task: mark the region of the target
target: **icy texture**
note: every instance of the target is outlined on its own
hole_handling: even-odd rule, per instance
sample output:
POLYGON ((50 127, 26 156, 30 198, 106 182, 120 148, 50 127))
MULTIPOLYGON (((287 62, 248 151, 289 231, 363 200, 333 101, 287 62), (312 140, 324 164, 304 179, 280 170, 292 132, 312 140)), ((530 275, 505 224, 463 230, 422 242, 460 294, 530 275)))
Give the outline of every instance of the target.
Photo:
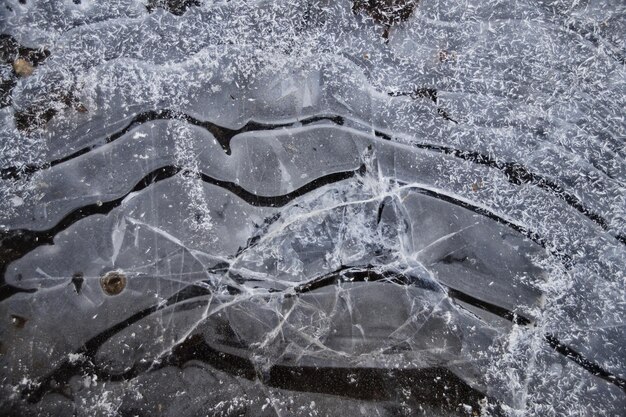
POLYGON ((621 416, 626 408, 626 123, 626 5, 621 1, 344 0, 340 1, 6 0, 0 7, 0 173, 0 415, 103 416, 415 416, 493 415, 498 416, 621 416))

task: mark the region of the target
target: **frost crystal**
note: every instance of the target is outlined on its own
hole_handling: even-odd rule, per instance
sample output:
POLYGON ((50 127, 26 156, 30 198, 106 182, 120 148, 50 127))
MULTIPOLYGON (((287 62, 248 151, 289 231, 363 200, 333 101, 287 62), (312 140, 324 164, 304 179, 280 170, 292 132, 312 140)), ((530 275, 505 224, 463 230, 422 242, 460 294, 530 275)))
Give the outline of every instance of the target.
POLYGON ((0 415, 21 416, 488 416, 621 416, 626 408, 626 48, 626 4, 621 0, 224 0, 5 0, 0 6, 0 415))

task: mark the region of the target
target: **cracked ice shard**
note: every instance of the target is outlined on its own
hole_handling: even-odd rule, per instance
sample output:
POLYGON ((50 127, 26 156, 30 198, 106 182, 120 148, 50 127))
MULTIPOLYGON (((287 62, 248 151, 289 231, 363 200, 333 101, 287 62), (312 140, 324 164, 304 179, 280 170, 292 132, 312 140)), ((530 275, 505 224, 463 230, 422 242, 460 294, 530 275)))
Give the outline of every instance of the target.
POLYGON ((424 416, 620 416, 626 408, 626 282, 625 43, 626 7, 621 1, 325 0, 274 1, 6 0, 0 10, 0 416, 337 416, 341 415, 424 416))

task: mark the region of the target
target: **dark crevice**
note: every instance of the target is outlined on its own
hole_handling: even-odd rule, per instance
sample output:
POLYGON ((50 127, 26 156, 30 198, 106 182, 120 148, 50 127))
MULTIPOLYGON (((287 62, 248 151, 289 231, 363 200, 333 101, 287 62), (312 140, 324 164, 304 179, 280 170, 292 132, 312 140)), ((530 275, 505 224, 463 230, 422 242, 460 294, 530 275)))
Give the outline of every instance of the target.
MULTIPOLYGON (((114 336, 132 325, 156 312, 189 300, 210 295, 211 291, 205 286, 200 283, 189 285, 167 299, 165 303, 160 303, 144 309, 89 339, 76 353, 84 356, 85 360, 71 362, 66 359, 54 370, 40 381, 38 385, 27 388, 22 391, 22 396, 32 403, 40 401, 45 394, 55 391, 55 386, 60 390, 59 385, 67 384, 74 375, 84 375, 93 374, 104 380, 117 381, 135 378, 141 371, 145 372, 150 369, 150 365, 143 366, 141 370, 136 365, 130 370, 121 375, 114 375, 102 369, 96 365, 95 357, 99 348, 114 336)), ((191 303, 190 307, 197 307, 199 303, 191 303)), ((207 304, 204 301, 200 303, 207 304)))
MULTIPOLYGON (((562 187, 552 181, 530 171, 524 166, 515 162, 503 162, 478 152, 462 150, 445 146, 420 143, 412 143, 414 147, 444 154, 482 165, 497 169, 504 173, 509 182, 516 185, 529 184, 538 187, 555 195, 606 231, 611 231, 608 223, 602 216, 586 208, 577 197, 569 193, 562 187)), ((126 127, 106 138, 104 143, 111 143, 142 123, 154 120, 168 119, 183 120, 193 125, 204 128, 211 132, 227 154, 231 155, 230 142, 233 137, 244 132, 263 130, 271 130, 294 126, 294 123, 276 124, 266 124, 250 121, 241 128, 235 130, 222 127, 210 122, 198 120, 186 114, 166 109, 158 111, 149 111, 136 115, 126 127)), ((69 155, 41 166, 29 165, 22 167, 10 167, 0 170, 0 179, 16 179, 70 160, 103 145, 99 144, 84 148, 69 155)), ((304 125, 327 119, 338 125, 344 125, 344 119, 340 116, 314 116, 297 122, 304 125)), ((436 98, 436 92, 431 89, 421 89, 425 92, 410 93, 436 98)), ((392 136, 380 131, 374 131, 375 136, 388 140, 393 140, 392 136)), ((614 237, 621 243, 626 245, 626 236, 617 233, 614 237)), ((406 93, 389 93, 401 95, 406 93)))
MULTIPOLYGON (((269 387, 306 392, 313 392, 374 401, 391 401, 398 397, 395 388, 399 381, 405 386, 410 387, 412 400, 449 410, 456 409, 460 403, 473 404, 477 409, 479 402, 485 395, 475 390, 449 370, 443 367, 415 369, 338 368, 274 365, 264 374, 247 358, 220 351, 207 344, 201 335, 195 334, 173 348, 167 356, 152 362, 134 364, 129 370, 119 374, 113 374, 96 365, 95 357, 100 347, 118 333, 159 310, 187 301, 182 307, 186 310, 206 304, 206 301, 188 302, 194 298, 210 295, 210 291, 204 286, 190 285, 169 298, 165 303, 144 309, 87 341, 76 353, 81 354, 85 359, 72 363, 66 360, 46 377, 22 391, 22 396, 32 403, 40 401, 44 395, 53 392, 62 392, 74 375, 97 375, 100 381, 124 381, 133 379, 142 373, 153 371, 168 366, 182 367, 190 361, 196 360, 237 377, 260 381, 269 387), (418 384, 426 380, 433 381, 428 384, 418 384)), ((379 276, 373 273, 372 278, 379 276)))
POLYGON ((468 257, 466 256, 458 257, 453 254, 455 253, 450 253, 439 260, 440 263, 446 264, 463 263, 467 261, 468 257))
POLYGON ((189 7, 195 6, 197 7, 201 5, 201 0, 148 0, 146 7, 147 11, 151 13, 157 8, 161 8, 177 16, 182 16, 186 12, 189 7))
MULTIPOLYGON (((123 200, 130 194, 140 191, 152 184, 172 177, 182 171, 181 167, 167 166, 155 170, 143 177, 128 193, 114 200, 95 203, 78 208, 69 213, 53 227, 42 231, 35 231, 23 229, 14 230, 0 233, 0 285, 6 285, 4 275, 8 264, 20 258, 37 247, 53 243, 54 237, 61 232, 80 220, 89 216, 97 214, 107 214, 120 205, 123 200)), ((260 196, 250 192, 235 183, 216 179, 205 174, 194 174, 203 181, 229 191, 236 195, 250 205, 264 207, 280 207, 303 195, 323 186, 348 179, 363 173, 365 169, 363 165, 359 170, 333 173, 318 178, 287 194, 276 196, 260 196)), ((8 289, 0 292, 6 298, 16 293, 8 289)))
POLYGON ((459 290, 448 287, 447 288, 448 295, 452 298, 458 300, 505 319, 515 324, 522 325, 528 325, 533 324, 531 320, 519 314, 499 306, 495 304, 484 301, 470 295, 459 290))
POLYGON ((379 205, 377 213, 377 219, 376 224, 380 224, 385 207, 388 200, 388 198, 385 198, 379 205))
POLYGON ((362 175, 365 171, 365 167, 363 164, 358 170, 352 171, 344 171, 326 175, 318 178, 287 194, 276 196, 262 196, 249 192, 233 182, 218 180, 204 174, 199 174, 199 178, 206 183, 214 185, 229 191, 236 195, 248 203, 254 206, 265 207, 281 207, 298 198, 317 189, 329 184, 339 182, 353 177, 357 175, 362 175))
POLYGON ((203 121, 181 112, 168 109, 147 111, 134 116, 130 123, 120 130, 108 136, 101 142, 81 149, 63 157, 41 165, 29 165, 22 167, 10 167, 0 170, 0 179, 18 179, 24 176, 28 176, 38 171, 52 167, 76 158, 104 145, 115 141, 143 123, 158 120, 180 120, 205 129, 211 133, 227 154, 231 154, 230 142, 234 136, 246 132, 282 129, 295 126, 299 124, 306 125, 325 120, 330 121, 338 125, 343 125, 344 119, 340 116, 314 116, 306 118, 294 123, 270 124, 250 121, 238 129, 229 129, 207 121, 203 121))
MULTIPOLYGON (((410 188, 421 194, 429 196, 463 208, 490 219, 496 222, 512 229, 536 243, 546 250, 557 259, 561 261, 564 266, 569 268, 573 264, 570 256, 554 249, 537 233, 515 223, 509 221, 486 209, 469 203, 451 196, 416 186, 410 186, 410 188)), ((249 239, 245 247, 239 249, 238 254, 255 246, 261 238, 259 234, 249 239)), ((365 166, 362 166, 358 173, 363 173, 365 170, 365 166)), ((397 183, 404 186, 410 185, 404 182, 397 183)))
POLYGON ((382 38, 388 43, 391 28, 409 19, 420 0, 352 0, 352 10, 355 15, 363 12, 370 16, 375 22, 383 27, 382 38))
POLYGON ((456 124, 458 124, 458 121, 452 118, 448 112, 442 108, 437 108, 437 113, 443 117, 444 119, 445 120, 450 121, 456 124))
MULTIPOLYGON (((417 88, 410 92, 389 92, 388 95, 392 97, 396 97, 407 96, 414 100, 420 98, 425 98, 429 100, 438 105, 438 93, 437 89, 433 88, 417 88)), ((437 107, 437 113, 446 120, 458 124, 457 120, 453 119, 447 111, 440 107, 437 107)))
POLYGON ((343 267, 336 271, 327 275, 309 281, 294 288, 294 293, 298 295, 317 290, 324 287, 343 283, 356 282, 370 282, 383 281, 406 286, 410 286, 436 292, 446 291, 448 296, 498 316, 519 325, 528 325, 533 324, 531 320, 521 315, 494 304, 485 301, 441 283, 397 272, 385 270, 380 271, 371 266, 365 268, 359 267, 343 267))
MULTIPOLYGON (((466 383, 444 367, 417 369, 335 368, 273 365, 268 372, 260 373, 257 367, 247 358, 220 351, 212 347, 197 333, 174 347, 166 357, 149 362, 138 362, 122 374, 112 374, 96 365, 95 357, 100 347, 118 333, 152 314, 165 308, 175 306, 184 311, 206 305, 206 300, 191 300, 212 294, 204 282, 189 285, 170 297, 163 303, 146 308, 104 331, 89 340, 76 352, 85 356, 85 360, 71 363, 67 360, 41 380, 22 390, 22 396, 32 403, 40 401, 46 393, 62 391, 74 375, 97 375, 100 381, 127 381, 141 374, 168 366, 180 367, 192 360, 199 360, 215 368, 235 376, 253 380, 260 379, 266 386, 306 392, 315 392, 354 398, 378 401, 394 399, 390 395, 398 380, 407 381, 407 386, 413 387, 411 393, 417 401, 440 406, 455 406, 460 403, 474 403, 485 395, 469 387, 466 383), (432 372, 436 373, 458 398, 447 395, 433 395, 432 383, 424 384, 432 388, 421 388, 420 380, 440 381, 436 378, 426 379, 432 372), (354 376, 357 382, 356 386, 350 376, 354 376)), ((333 273, 297 287, 295 296, 330 285, 346 282, 386 281, 401 285, 412 285, 421 280, 391 271, 375 271, 371 267, 366 268, 344 267, 333 273)), ((595 375, 625 390, 625 382, 562 343, 552 335, 546 334, 545 339, 553 349, 595 375)), ((530 324, 529 319, 459 291, 448 288, 446 292, 449 296, 498 315, 516 324, 530 324)), ((433 289, 441 288, 435 285, 433 289)))
POLYGON ((433 88, 417 88, 410 92, 396 92, 398 91, 388 93, 388 95, 392 97, 396 97, 407 96, 414 100, 418 98, 426 98, 436 104, 438 103, 438 99, 437 94, 438 94, 437 89, 433 88))
MULTIPOLYGON (((167 166, 156 170, 144 177, 129 193, 114 200, 106 202, 99 202, 76 209, 67 215, 53 227, 44 231, 14 230, 0 234, 0 272, 2 279, 0 285, 4 284, 4 274, 9 263, 14 261, 39 246, 52 243, 55 235, 83 218, 95 214, 106 214, 119 205, 128 194, 142 190, 152 183, 169 178, 180 172, 181 168, 173 166, 167 166)), ((281 207, 295 199, 325 185, 351 178, 364 173, 366 166, 362 166, 359 170, 342 172, 327 175, 319 178, 287 194, 280 196, 259 196, 244 189, 237 184, 213 178, 205 174, 196 174, 203 181, 229 191, 236 195, 251 205, 267 207, 281 207)), ((447 195, 418 187, 413 186, 419 193, 433 197, 464 208, 493 220, 510 228, 527 237, 547 250, 567 267, 571 264, 571 258, 567 255, 552 249, 539 234, 507 220, 485 209, 447 195)), ((8 297, 16 292, 7 290, 1 293, 8 297)), ((256 243, 254 239, 248 243, 250 247, 256 243)))
MULTIPOLYGON (((114 200, 92 204, 78 208, 69 213, 53 227, 42 231, 35 231, 22 229, 0 232, 0 285, 5 286, 5 273, 8 265, 38 247, 52 243, 55 236, 83 218, 98 214, 107 214, 122 203, 128 194, 142 190, 151 184, 171 177, 180 171, 180 168, 168 166, 153 171, 141 179, 130 192, 114 200)), ((10 296, 10 290, 5 294, 1 294, 10 296)), ((0 298, 1 301, 6 298, 0 298)))
MULTIPOLYGON (((151 371, 173 366, 181 368, 190 361, 199 361, 211 367, 236 377, 261 382, 266 386, 292 391, 318 393, 371 401, 393 401, 410 399, 415 403, 426 404, 444 411, 460 411, 461 404, 471 404, 474 411, 478 412, 485 395, 472 387, 445 367, 414 368, 404 369, 324 367, 273 365, 267 372, 261 372, 250 359, 218 350, 207 343, 202 335, 195 333, 173 348, 167 356, 157 363, 141 366, 136 366, 123 374, 113 375, 97 370, 93 365, 64 368, 69 377, 78 374, 97 374, 100 381, 122 381, 131 380, 147 367, 151 371), (410 392, 401 397, 396 388, 400 385, 407 388, 410 392)), ((50 387, 53 380, 56 386, 68 384, 68 380, 56 374, 54 379, 44 380, 36 390, 22 392, 31 403, 38 402, 46 393, 61 389, 50 387)), ((490 404, 498 404, 495 399, 490 399, 490 404)))
MULTIPOLYGON (((516 231, 539 245, 546 250, 553 256, 558 259, 567 267, 571 266, 572 261, 570 256, 554 249, 537 233, 515 223, 511 222, 484 208, 476 206, 448 195, 443 194, 416 186, 409 186, 413 189, 422 194, 456 205, 493 220, 516 231)), ((400 182, 400 184, 409 185, 405 183, 400 182)))
MULTIPOLYGON (((9 263, 14 261, 40 246, 52 243, 55 236, 78 221, 88 216, 96 214, 107 214, 121 203, 128 194, 139 191, 151 184, 164 179, 170 178, 180 172, 181 168, 173 166, 167 166, 156 170, 144 177, 129 193, 114 200, 106 202, 99 202, 76 209, 67 215, 53 227, 43 231, 34 231, 21 229, 0 233, 0 274, 4 283, 4 273, 9 263)), ((365 172, 365 166, 361 166, 360 170, 341 172, 327 175, 319 178, 287 194, 279 196, 260 196, 247 191, 237 184, 216 179, 204 174, 196 174, 203 181, 229 191, 248 203, 255 206, 270 207, 280 207, 301 196, 325 185, 348 179, 365 172)), ((510 228, 525 236, 541 246, 562 262, 566 266, 570 265, 571 259, 568 255, 552 250, 548 244, 538 234, 512 222, 506 220, 494 213, 450 196, 415 186, 413 187, 417 192, 464 208, 493 220, 510 228)), ((249 241, 246 249, 255 245, 261 237, 257 237, 249 241)))
MULTIPOLYGON (((255 235, 247 239, 247 241, 244 247, 239 246, 237 251, 235 255, 237 257, 241 255, 245 251, 255 246, 258 242, 263 234, 267 233, 270 226, 281 218, 280 212, 276 212, 275 214, 265 219, 262 225, 256 225, 257 230, 255 235)), ((295 204, 294 206, 296 207, 299 205, 295 204)))
MULTIPOLYGON (((119 205, 126 195, 112 201, 90 205, 78 209, 69 214, 54 227, 45 231, 35 231, 19 230, 4 233, 1 239, 0 254, 0 272, 4 275, 7 265, 38 246, 51 243, 55 235, 80 219, 95 214, 106 214, 119 205)), ((576 203, 558 186, 528 171, 521 164, 500 162, 474 152, 467 152, 445 147, 430 145, 417 145, 423 148, 436 151, 502 170, 513 184, 531 183, 558 194, 571 205, 576 203)), ((353 177, 357 172, 363 172, 363 167, 358 171, 333 174, 314 181, 287 195, 271 197, 258 196, 243 189, 234 183, 218 180, 203 174, 198 174, 202 180, 231 191, 252 205, 267 206, 281 206, 298 197, 329 183, 353 177)), ((626 385, 625 381, 617 377, 560 342, 552 334, 544 336, 551 347, 593 374, 623 389, 626 385)), ((327 276, 299 287, 298 291, 302 293, 340 282, 360 280, 365 281, 385 279, 391 282, 406 284, 397 274, 347 271, 340 277, 327 276)), ((528 237, 545 248, 546 244, 537 234, 503 219, 487 210, 439 193, 415 187, 421 193, 458 205, 510 227, 528 237)), ((530 324, 530 320, 500 307, 475 298, 457 290, 448 288, 448 294, 454 298, 518 324, 530 324)), ((126 321, 112 328, 86 344, 83 350, 89 352, 98 347, 98 340, 109 338, 113 334, 156 311, 154 306, 136 314, 126 321)), ((171 177, 181 171, 179 167, 167 166, 154 171, 142 179, 130 192, 136 192, 155 182, 171 177)), ((0 301, 20 292, 34 292, 36 289, 20 289, 4 283, 0 288, 0 301)), ((66 364, 59 368, 65 372, 78 370, 75 365, 66 364)), ((605 228, 607 223, 598 216, 590 218, 605 228)), ((391 139, 388 135, 376 131, 377 136, 391 139)), ((589 216, 589 212, 579 205, 579 211, 589 216)), ((552 253, 560 258, 568 260, 568 256, 552 253)), ((623 237, 617 237, 623 242, 623 237)))
POLYGON ((36 292, 36 289, 25 289, 21 288, 8 284, 4 283, 0 283, 0 302, 5 299, 9 298, 17 294, 22 293, 32 293, 36 292))
POLYGON ((601 366, 589 360, 582 355, 558 340, 554 335, 546 334, 544 337, 548 344, 552 348, 558 353, 573 361, 587 371, 600 378, 620 388, 626 393, 626 380, 615 375, 602 368, 601 366))
MULTIPOLYGON (((606 231, 610 231, 610 227, 607 221, 600 215, 586 208, 577 197, 567 192, 564 188, 550 180, 538 174, 531 172, 524 166, 516 162, 503 162, 478 152, 461 150, 445 146, 420 143, 411 143, 415 147, 448 155, 478 164, 497 169, 503 172, 509 182, 515 185, 520 185, 527 184, 535 186, 556 196, 606 231)), ((391 136, 382 132, 375 131, 376 136, 386 140, 392 140, 391 136)), ((619 234, 611 235, 623 244, 626 244, 626 236, 619 234)))
POLYGON ((419 277, 409 276, 395 271, 381 270, 370 265, 366 267, 354 267, 344 266, 333 272, 328 274, 311 280, 294 288, 294 295, 300 295, 317 290, 321 288, 333 285, 338 285, 342 283, 361 282, 373 282, 382 281, 425 289, 431 291, 441 291, 443 287, 441 285, 419 277))

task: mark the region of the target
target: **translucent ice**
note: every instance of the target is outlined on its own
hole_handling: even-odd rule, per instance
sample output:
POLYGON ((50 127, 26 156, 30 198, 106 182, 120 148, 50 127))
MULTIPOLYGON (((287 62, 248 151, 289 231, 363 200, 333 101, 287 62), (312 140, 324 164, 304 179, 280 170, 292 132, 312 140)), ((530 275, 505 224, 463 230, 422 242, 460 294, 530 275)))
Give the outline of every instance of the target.
POLYGON ((6 0, 0 16, 0 415, 150 416, 417 415, 587 416, 620 415, 626 407, 626 285, 625 39, 626 6, 620 1, 294 1, 98 1, 6 0))

